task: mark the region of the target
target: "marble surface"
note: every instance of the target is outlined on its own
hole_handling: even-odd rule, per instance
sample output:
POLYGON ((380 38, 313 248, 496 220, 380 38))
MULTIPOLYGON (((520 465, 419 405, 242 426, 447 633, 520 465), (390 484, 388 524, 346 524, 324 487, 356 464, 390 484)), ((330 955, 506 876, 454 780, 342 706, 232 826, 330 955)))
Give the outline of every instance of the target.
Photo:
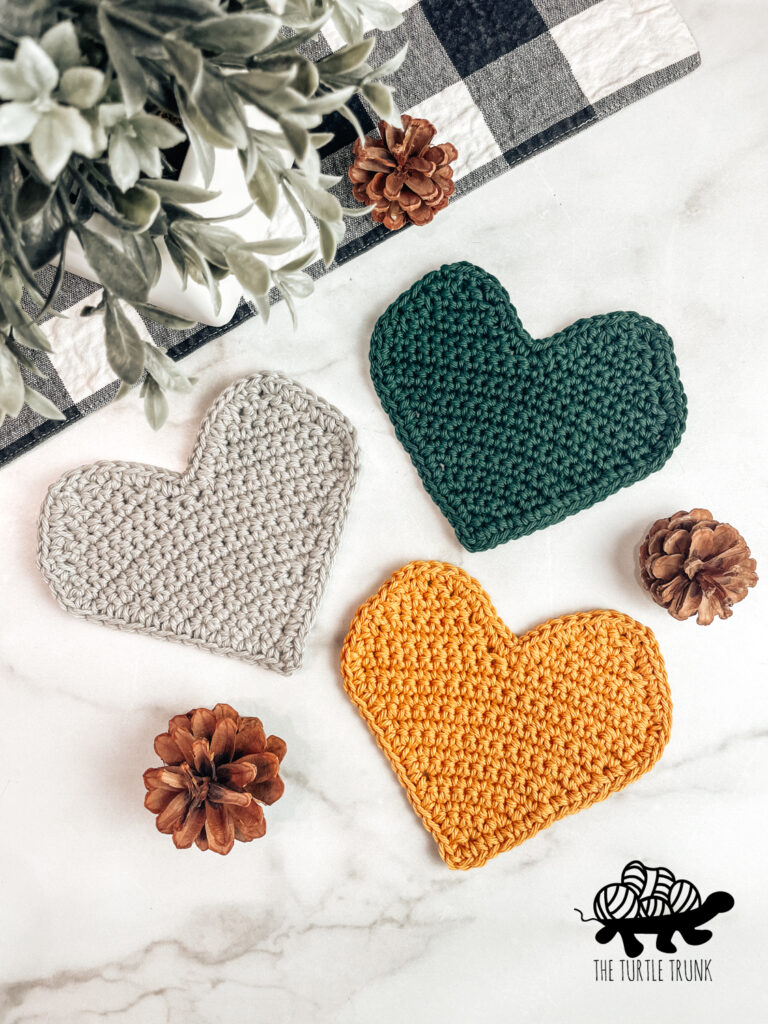
POLYGON ((768 15, 759 0, 678 0, 700 47, 704 65, 696 73, 518 168, 454 206, 427 230, 407 232, 320 282, 294 334, 281 307, 266 330, 254 320, 190 357, 185 366, 202 379, 192 396, 175 404, 168 428, 154 436, 131 398, 86 420, 0 472, 0 673, 3 707, 0 868, 0 1020, 7 1024, 113 1021, 122 1024, 254 1022, 547 1022, 763 1021, 768 1013, 764 968, 768 913, 765 861, 768 733, 765 582, 725 621, 706 629, 673 620, 647 599, 633 575, 635 545, 654 518, 702 503, 743 530, 761 566, 768 566, 765 390, 766 86, 768 15), (653 627, 665 656, 676 705, 672 739, 659 766, 624 792, 551 828, 480 870, 453 873, 445 867, 338 681, 337 653, 354 610, 393 569, 420 556, 456 562, 481 580, 510 627, 519 633, 550 616, 600 606, 619 608, 653 627), (73 620, 55 605, 34 567, 36 513, 48 485, 64 470, 99 458, 115 458, 182 467, 203 412, 220 389, 251 370, 282 369, 336 403, 358 427, 363 456, 358 492, 301 673, 289 679, 213 655, 73 620), (366 370, 367 340, 378 313, 415 278, 444 261, 472 259, 500 277, 533 335, 553 332, 577 317, 618 308, 636 309, 661 321, 674 337, 691 410, 684 440, 663 471, 557 526, 483 554, 466 554, 424 492, 376 399, 366 370), (285 798, 268 811, 268 836, 227 856, 176 851, 143 808, 142 770, 155 762, 151 740, 173 713, 222 700, 259 716, 288 743, 285 798), (666 956, 662 982, 621 982, 619 947, 601 947, 571 908, 588 909, 595 891, 634 857, 667 865, 705 890, 728 889, 737 901, 704 948, 681 947, 678 957, 710 959, 711 982, 672 982, 666 956), (596 982, 594 960, 612 958, 615 981, 596 982))

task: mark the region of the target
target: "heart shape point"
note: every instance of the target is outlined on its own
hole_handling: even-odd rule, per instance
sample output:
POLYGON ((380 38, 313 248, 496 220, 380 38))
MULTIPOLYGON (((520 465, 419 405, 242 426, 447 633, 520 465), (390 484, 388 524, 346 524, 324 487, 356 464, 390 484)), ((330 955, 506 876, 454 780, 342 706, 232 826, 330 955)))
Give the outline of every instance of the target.
POLYGON ((441 857, 453 869, 481 866, 490 858, 516 846, 561 818, 588 807, 633 782, 657 762, 668 740, 671 726, 671 699, 661 654, 651 630, 617 611, 601 610, 555 618, 518 637, 503 624, 479 583, 455 566, 438 562, 413 562, 395 573, 357 612, 343 646, 340 665, 345 688, 390 761, 416 813, 436 841, 441 857))
POLYGON ((428 274, 404 293, 379 317, 370 342, 370 375, 383 406, 425 486, 467 550, 481 551, 563 520, 661 468, 679 442, 686 424, 686 402, 670 337, 660 324, 633 312, 618 312, 582 319, 549 338, 534 340, 526 330, 497 278, 469 263, 457 263, 428 274))
POLYGON ((183 473, 132 463, 102 462, 67 473, 51 487, 40 511, 37 564, 57 601, 73 614, 122 629, 190 644, 289 674, 300 666, 305 642, 339 541, 357 471, 357 450, 353 428, 338 410, 309 390, 279 374, 263 373, 237 382, 222 393, 204 418, 188 467, 183 473))

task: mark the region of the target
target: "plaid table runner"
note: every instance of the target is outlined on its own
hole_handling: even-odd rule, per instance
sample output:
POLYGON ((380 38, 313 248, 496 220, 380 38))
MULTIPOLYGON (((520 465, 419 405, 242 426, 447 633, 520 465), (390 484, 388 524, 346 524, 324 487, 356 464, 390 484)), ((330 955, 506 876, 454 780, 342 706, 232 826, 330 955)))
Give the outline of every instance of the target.
MULTIPOLYGON (((401 111, 427 118, 438 127, 438 140, 452 140, 460 153, 455 165, 456 199, 540 151, 690 72, 701 62, 695 42, 672 3, 663 0, 393 0, 405 17, 399 29, 381 34, 371 58, 375 65, 391 56, 408 40, 409 55, 393 81, 401 111)), ((19 416, 0 426, 0 465, 112 400, 118 387, 105 359, 100 318, 77 319, 77 306, 90 303, 98 286, 67 273, 57 307, 72 313, 69 319, 53 318, 44 325, 55 351, 50 356, 34 353, 49 380, 34 384, 66 414, 66 422, 46 421, 25 406, 19 416)), ((251 316, 255 311, 243 300, 229 325, 217 328, 200 326, 185 332, 172 331, 147 321, 142 328, 177 360, 251 316)), ((345 176, 336 189, 344 205, 356 206, 346 175, 355 131, 340 115, 332 115, 325 126, 337 135, 322 152, 324 172, 345 176)), ((341 265, 391 234, 368 218, 348 219, 348 231, 334 266, 341 265)), ((311 56, 318 58, 343 45, 332 27, 312 45, 311 56)), ((374 130, 374 117, 361 101, 352 103, 365 131, 374 130)), ((309 270, 315 278, 326 272, 320 262, 309 270)))

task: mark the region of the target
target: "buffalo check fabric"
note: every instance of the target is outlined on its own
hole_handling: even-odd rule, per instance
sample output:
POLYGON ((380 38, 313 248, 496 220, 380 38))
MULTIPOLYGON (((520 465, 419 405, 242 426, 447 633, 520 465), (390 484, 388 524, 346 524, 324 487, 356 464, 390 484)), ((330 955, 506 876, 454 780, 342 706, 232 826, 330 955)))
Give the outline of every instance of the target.
MULTIPOLYGON (((437 141, 450 140, 460 151, 455 165, 456 199, 530 157, 690 72, 701 62, 696 43, 672 3, 659 0, 394 0, 404 22, 392 32, 380 33, 371 60, 375 65, 391 56, 408 40, 409 54, 393 81, 401 111, 430 119, 438 129, 437 141)), ((104 357, 100 318, 78 318, 77 311, 97 299, 98 286, 67 273, 57 307, 70 313, 67 319, 53 318, 43 325, 54 348, 53 354, 30 353, 48 379, 34 384, 64 412, 67 421, 46 421, 25 406, 20 415, 0 425, 0 464, 11 460, 47 437, 113 400, 118 387, 104 357)), ((243 300, 230 323, 222 328, 198 327, 181 333, 135 317, 136 325, 177 360, 255 314, 243 300)), ((336 190, 344 206, 356 206, 346 174, 352 159, 353 127, 338 115, 330 116, 323 127, 336 135, 321 153, 324 172, 343 176, 336 190)), ((340 266, 391 234, 367 218, 348 219, 347 234, 333 266, 340 266)), ((332 26, 306 48, 315 60, 344 45, 332 26)), ((375 117, 366 104, 356 99, 352 104, 366 134, 375 132, 375 117)), ((309 269, 314 278, 326 272, 320 262, 309 269)))

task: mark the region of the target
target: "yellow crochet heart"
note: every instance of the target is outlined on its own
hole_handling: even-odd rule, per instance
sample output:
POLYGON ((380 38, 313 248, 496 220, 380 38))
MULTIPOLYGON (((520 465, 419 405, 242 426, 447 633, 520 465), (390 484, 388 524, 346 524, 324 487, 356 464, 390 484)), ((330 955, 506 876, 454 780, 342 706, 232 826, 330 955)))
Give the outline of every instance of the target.
POLYGON ((550 620, 518 638, 502 623, 481 586, 459 568, 440 562, 413 562, 394 574, 357 612, 344 644, 340 663, 345 686, 395 770, 414 809, 437 842, 442 859, 453 869, 482 866, 488 859, 519 844, 562 817, 584 809, 634 781, 656 764, 670 736, 672 705, 662 657, 652 631, 617 611, 598 610, 550 620))

